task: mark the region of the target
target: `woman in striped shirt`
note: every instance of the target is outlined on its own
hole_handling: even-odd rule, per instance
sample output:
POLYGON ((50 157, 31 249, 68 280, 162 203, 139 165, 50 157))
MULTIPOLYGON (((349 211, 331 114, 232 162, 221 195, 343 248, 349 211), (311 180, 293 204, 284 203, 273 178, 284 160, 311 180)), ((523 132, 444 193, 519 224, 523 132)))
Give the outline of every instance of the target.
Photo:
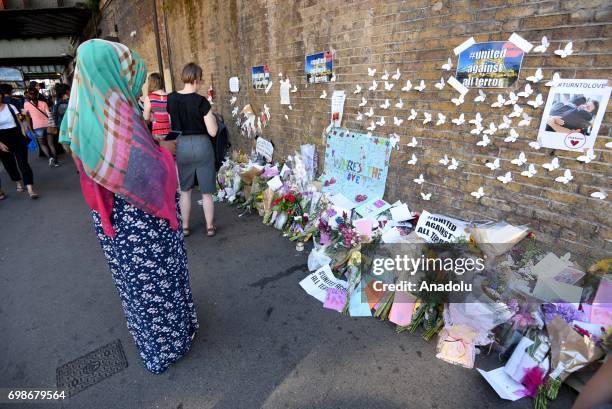
POLYGON ((167 111, 167 94, 162 83, 161 76, 157 73, 150 73, 148 80, 148 94, 144 99, 144 108, 143 115, 145 120, 152 122, 152 132, 153 136, 157 141, 164 140, 167 135, 170 131, 170 117, 167 111))

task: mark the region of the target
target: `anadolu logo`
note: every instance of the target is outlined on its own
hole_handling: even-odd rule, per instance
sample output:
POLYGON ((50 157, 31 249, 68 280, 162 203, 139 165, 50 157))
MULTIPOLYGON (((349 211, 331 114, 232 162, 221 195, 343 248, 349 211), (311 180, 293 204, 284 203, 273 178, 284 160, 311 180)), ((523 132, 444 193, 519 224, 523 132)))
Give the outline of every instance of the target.
POLYGON ((564 141, 565 145, 569 148, 576 149, 580 148, 584 146, 586 142, 586 136, 579 132, 571 132, 566 135, 564 141))

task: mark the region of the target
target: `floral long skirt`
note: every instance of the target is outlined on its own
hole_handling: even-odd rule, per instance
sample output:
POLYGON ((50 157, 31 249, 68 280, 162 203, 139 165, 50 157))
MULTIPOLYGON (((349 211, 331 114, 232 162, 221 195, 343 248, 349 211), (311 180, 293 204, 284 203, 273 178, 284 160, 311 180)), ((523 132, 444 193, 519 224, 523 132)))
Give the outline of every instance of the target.
POLYGON ((108 263, 120 297, 127 321, 127 326, 133 337, 146 368, 153 373, 161 373, 188 351, 198 326, 197 318, 190 287, 186 253, 182 231, 171 229, 167 221, 150 215, 133 206, 120 197, 115 196, 111 221, 116 233, 114 238, 104 235, 98 212, 92 211, 96 233, 108 263))

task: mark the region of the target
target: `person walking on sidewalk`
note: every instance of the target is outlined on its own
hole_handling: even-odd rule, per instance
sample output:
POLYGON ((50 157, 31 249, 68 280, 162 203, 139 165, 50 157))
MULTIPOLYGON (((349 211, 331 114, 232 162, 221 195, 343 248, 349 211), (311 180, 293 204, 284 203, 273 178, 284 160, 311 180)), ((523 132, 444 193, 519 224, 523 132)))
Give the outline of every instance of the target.
POLYGON ((40 196, 33 190, 33 173, 28 161, 28 155, 27 142, 20 125, 17 108, 10 104, 5 103, 6 97, 11 95, 12 91, 12 87, 7 84, 0 84, 0 160, 10 177, 17 185, 17 191, 22 192, 25 186, 31 199, 36 199, 40 196))
POLYGON ((183 68, 181 79, 185 84, 183 90, 171 93, 168 97, 168 111, 170 115, 172 130, 181 132, 177 141, 176 156, 181 194, 180 202, 182 214, 183 231, 185 235, 190 235, 189 220, 191 208, 191 193, 194 186, 198 184, 202 193, 203 208, 207 230, 207 236, 214 236, 216 229, 214 222, 214 206, 213 195, 216 191, 216 179, 214 150, 211 138, 215 137, 218 129, 216 119, 211 110, 211 106, 208 100, 197 92, 202 83, 202 68, 194 63, 189 63, 183 68))
POLYGON ((24 113, 26 113, 30 116, 32 128, 34 130, 39 145, 44 154, 49 158, 49 167, 58 167, 60 164, 57 159, 57 154, 53 136, 48 134, 47 129, 49 122, 49 118, 50 112, 47 103, 39 99, 39 92, 37 88, 29 88, 26 94, 27 99, 24 105, 24 113))
POLYGON ((91 209, 96 234, 109 265, 126 316, 127 326, 133 337, 145 367, 153 373, 161 373, 190 349, 198 324, 189 278, 186 251, 180 225, 175 164, 171 152, 155 143, 142 116, 137 100, 146 76, 146 70, 143 60, 125 45, 98 39, 83 42, 77 50, 76 65, 71 97, 60 131, 60 142, 69 144, 79 170, 81 186, 86 201, 91 209))
POLYGON ((170 117, 167 110, 167 100, 168 96, 163 86, 161 76, 157 73, 151 73, 148 78, 148 95, 144 97, 144 106, 143 115, 145 120, 151 122, 153 136, 157 141, 164 140, 167 135, 170 131, 170 117))

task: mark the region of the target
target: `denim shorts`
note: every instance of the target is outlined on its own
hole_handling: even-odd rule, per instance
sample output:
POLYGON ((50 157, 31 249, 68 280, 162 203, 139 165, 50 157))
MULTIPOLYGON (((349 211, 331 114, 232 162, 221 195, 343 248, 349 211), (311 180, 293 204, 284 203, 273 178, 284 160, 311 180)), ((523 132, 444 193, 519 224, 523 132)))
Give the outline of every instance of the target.
POLYGON ((38 129, 34 129, 34 131, 36 135, 37 138, 46 138, 47 134, 47 128, 36 128, 38 129))

